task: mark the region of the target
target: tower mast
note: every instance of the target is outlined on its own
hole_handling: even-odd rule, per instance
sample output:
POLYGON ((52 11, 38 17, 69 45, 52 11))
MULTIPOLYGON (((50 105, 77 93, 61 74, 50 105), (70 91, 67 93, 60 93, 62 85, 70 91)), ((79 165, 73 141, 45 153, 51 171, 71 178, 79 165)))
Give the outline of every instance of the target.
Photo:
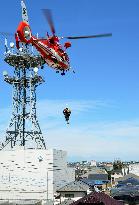
POLYGON ((5 141, 2 145, 1 149, 14 149, 17 147, 23 147, 26 149, 30 148, 35 149, 45 149, 46 147, 40 126, 37 118, 36 111, 36 88, 44 82, 43 76, 38 75, 38 68, 42 66, 44 62, 40 55, 32 53, 29 46, 22 44, 22 46, 19 50, 14 53, 13 48, 12 50, 6 49, 5 56, 5 62, 9 64, 10 66, 14 67, 14 74, 11 78, 6 72, 4 75, 4 79, 8 84, 12 85, 13 90, 12 105, 12 115, 10 121, 9 127, 6 131, 6 137, 5 141))

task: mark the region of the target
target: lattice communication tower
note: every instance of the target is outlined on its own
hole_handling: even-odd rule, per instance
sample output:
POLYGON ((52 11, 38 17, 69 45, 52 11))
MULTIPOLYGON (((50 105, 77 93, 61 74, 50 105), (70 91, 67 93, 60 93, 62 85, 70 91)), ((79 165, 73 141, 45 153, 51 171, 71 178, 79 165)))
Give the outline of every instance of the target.
POLYGON ((5 45, 6 49, 5 56, 5 62, 9 64, 10 66, 14 67, 14 74, 11 78, 5 70, 3 73, 5 82, 9 83, 12 87, 13 91, 12 104, 12 114, 9 126, 6 131, 6 137, 5 141, 1 145, 1 149, 16 149, 16 147, 22 147, 25 149, 45 149, 46 147, 45 143, 36 114, 36 88, 45 81, 42 76, 38 75, 38 68, 42 68, 44 63, 45 63, 41 56, 37 53, 33 51, 32 47, 27 45, 23 44, 19 50, 14 50, 14 44, 11 44, 11 49, 9 49, 6 41, 5 45))

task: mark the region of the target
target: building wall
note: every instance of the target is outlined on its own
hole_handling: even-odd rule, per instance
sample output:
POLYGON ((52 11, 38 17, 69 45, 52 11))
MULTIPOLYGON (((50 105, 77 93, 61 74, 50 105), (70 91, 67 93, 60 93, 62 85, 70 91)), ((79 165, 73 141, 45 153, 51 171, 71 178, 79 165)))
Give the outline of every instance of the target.
POLYGON ((136 164, 130 164, 129 167, 129 173, 135 174, 135 175, 139 176, 139 163, 134 163, 136 164))
POLYGON ((0 151, 0 199, 48 199, 53 199, 53 196, 56 190, 60 188, 71 181, 74 181, 75 177, 74 175, 69 175, 68 172, 67 164, 66 160, 67 154, 65 151, 52 149, 46 150, 39 150, 29 149, 27 150, 19 149, 12 151, 0 151))
POLYGON ((70 191, 72 192, 69 191, 67 192, 61 192, 61 202, 62 202, 69 198, 73 200, 74 201, 76 201, 81 198, 85 196, 87 194, 84 192, 74 192, 70 191), (66 198, 65 194, 66 196, 68 193, 69 197, 67 196, 66 198), (72 196, 73 194, 74 196, 73 198, 72 196), (71 195, 71 198, 70 196, 71 195))
POLYGON ((116 173, 114 174, 112 174, 111 177, 111 182, 112 186, 115 186, 116 183, 116 179, 121 178, 119 177, 123 177, 123 174, 119 173, 118 174, 116 173))

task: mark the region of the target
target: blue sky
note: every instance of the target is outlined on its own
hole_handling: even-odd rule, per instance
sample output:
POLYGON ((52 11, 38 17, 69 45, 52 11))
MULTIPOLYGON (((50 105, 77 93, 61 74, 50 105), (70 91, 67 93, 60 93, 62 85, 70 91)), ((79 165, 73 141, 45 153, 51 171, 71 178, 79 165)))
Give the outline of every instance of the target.
MULTIPOLYGON (((105 38, 78 40, 72 40, 72 46, 68 51, 71 61, 71 65, 77 73, 68 72, 66 76, 62 76, 46 66, 44 70, 39 72, 44 76, 46 82, 38 88, 38 116, 45 139, 48 147, 56 148, 66 150, 68 153, 69 160, 95 159, 96 160, 113 160, 118 157, 124 160, 138 160, 139 151, 137 146, 139 142, 139 61, 139 0, 75 0, 57 0, 53 1, 49 0, 41 0, 37 1, 31 0, 26 0, 30 23, 33 34, 39 33, 42 37, 47 31, 51 32, 41 12, 41 8, 48 8, 52 9, 57 35, 61 36, 88 35, 113 32, 112 38, 105 38), (63 120, 62 109, 68 105, 72 109, 71 123, 68 127, 63 120)), ((4 37, 0 38, 1 49, 0 56, 1 73, 0 78, 0 109, 1 113, 0 126, 2 140, 4 137, 4 132, 8 124, 10 118, 11 100, 11 87, 3 81, 2 71, 5 70, 12 74, 13 68, 5 64, 3 60, 4 44, 4 37)), ((1 10, 0 14, 1 22, 1 31, 14 33, 21 19, 21 15, 20 0, 6 0, 1 2, 1 10)), ((13 40, 9 38, 9 41, 13 40)))

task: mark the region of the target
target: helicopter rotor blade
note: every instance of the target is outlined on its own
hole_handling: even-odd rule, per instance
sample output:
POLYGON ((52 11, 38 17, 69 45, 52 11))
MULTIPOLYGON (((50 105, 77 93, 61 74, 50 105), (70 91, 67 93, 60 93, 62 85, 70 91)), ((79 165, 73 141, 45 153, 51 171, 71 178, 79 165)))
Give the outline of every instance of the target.
POLYGON ((73 36, 65 37, 61 37, 63 38, 72 39, 70 40, 74 39, 72 40, 76 39, 80 39, 93 38, 106 37, 111 37, 112 35, 112 33, 107 33, 105 34, 99 34, 95 35, 83 36, 75 36, 71 37, 73 36))
MULTIPOLYGON (((112 35, 112 33, 108 33, 104 34, 99 34, 95 35, 83 36, 75 36, 63 37, 59 37, 59 39, 66 39, 74 40, 78 39, 76 40, 80 39, 93 38, 107 37, 111 37, 112 35)), ((42 40, 47 40, 47 38, 41 38, 37 39, 37 41, 42 40)))
POLYGON ((51 30, 52 34, 55 35, 55 27, 53 22, 52 13, 50 9, 42 9, 42 11, 44 15, 47 20, 51 30))

